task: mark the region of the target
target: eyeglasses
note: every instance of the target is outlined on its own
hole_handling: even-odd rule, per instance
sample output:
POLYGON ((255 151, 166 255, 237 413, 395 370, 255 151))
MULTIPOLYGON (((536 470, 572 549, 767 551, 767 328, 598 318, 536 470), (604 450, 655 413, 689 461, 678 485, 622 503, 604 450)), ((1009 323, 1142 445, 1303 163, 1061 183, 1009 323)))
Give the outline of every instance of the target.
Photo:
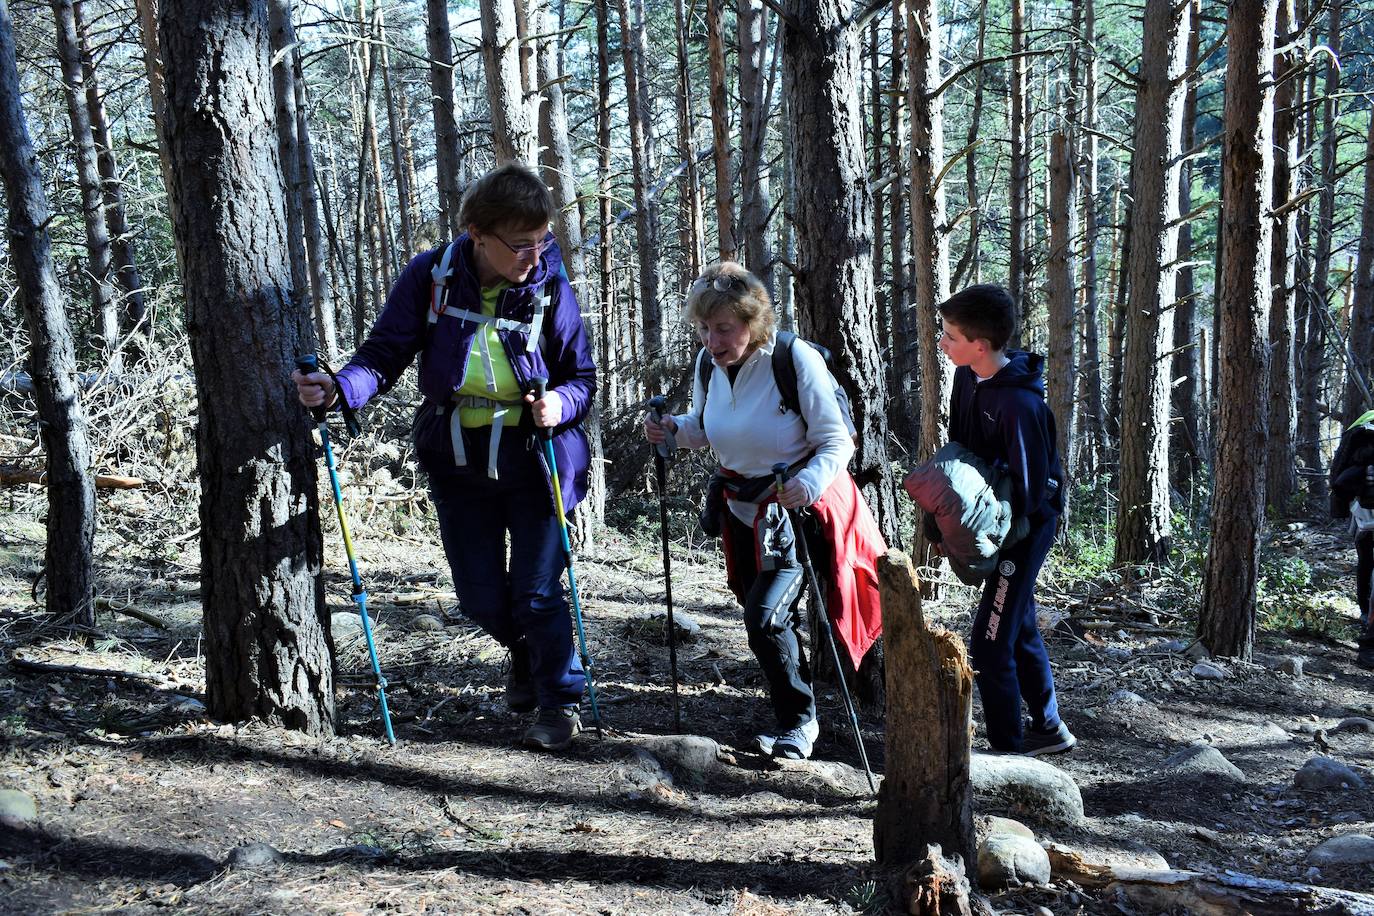
POLYGON ((513 246, 498 234, 490 233, 496 238, 516 256, 522 258, 528 256, 539 257, 552 243, 552 239, 547 237, 529 245, 513 246))
POLYGON ((714 278, 700 277, 693 283, 691 292, 694 296, 704 291, 709 283, 716 291, 727 294, 734 293, 744 293, 748 292, 748 286, 744 279, 727 273, 719 273, 714 278))

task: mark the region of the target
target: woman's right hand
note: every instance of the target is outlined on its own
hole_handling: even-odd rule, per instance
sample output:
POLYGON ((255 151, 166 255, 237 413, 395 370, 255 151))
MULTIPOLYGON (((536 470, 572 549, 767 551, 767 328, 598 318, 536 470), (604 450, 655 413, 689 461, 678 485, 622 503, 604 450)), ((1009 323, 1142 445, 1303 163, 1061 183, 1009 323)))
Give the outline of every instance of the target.
POLYGON ((332 407, 337 398, 337 390, 333 379, 327 373, 315 372, 304 374, 295 369, 291 376, 297 387, 298 397, 301 403, 308 408, 332 407))
POLYGON ((665 415, 659 420, 652 411, 645 414, 644 427, 646 439, 652 444, 657 445, 664 442, 666 432, 676 433, 677 429, 676 421, 669 415, 665 415))

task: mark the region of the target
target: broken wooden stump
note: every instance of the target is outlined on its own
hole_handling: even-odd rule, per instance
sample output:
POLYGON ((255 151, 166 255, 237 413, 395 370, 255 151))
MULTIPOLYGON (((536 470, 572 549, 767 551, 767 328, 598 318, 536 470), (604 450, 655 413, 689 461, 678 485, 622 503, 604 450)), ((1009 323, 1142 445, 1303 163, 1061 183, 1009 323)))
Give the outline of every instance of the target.
POLYGON ((874 824, 875 858, 883 868, 903 870, 926 855, 930 845, 938 845, 946 856, 968 862, 976 860, 970 775, 973 673, 960 636, 943 629, 932 629, 924 619, 917 579, 909 558, 900 551, 890 550, 877 561, 883 608, 887 690, 885 774, 874 824))

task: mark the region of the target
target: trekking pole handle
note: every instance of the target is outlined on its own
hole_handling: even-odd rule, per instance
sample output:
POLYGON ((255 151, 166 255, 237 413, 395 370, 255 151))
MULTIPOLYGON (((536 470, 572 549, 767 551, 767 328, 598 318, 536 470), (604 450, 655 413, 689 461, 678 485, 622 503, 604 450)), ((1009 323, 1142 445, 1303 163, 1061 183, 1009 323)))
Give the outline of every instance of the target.
MULTIPOLYGON (((542 400, 546 395, 547 391, 548 379, 543 376, 534 376, 530 378, 530 383, 534 390, 533 392, 536 400, 542 400)), ((542 438, 547 439, 552 439, 552 429, 548 427, 539 427, 539 433, 542 438)))
POLYGON ((780 494, 788 478, 788 464, 784 462, 779 462, 772 465, 772 470, 775 480, 775 490, 780 494))
POLYGON ((664 415, 666 407, 666 399, 662 394, 649 399, 649 407, 655 412, 656 418, 661 421, 664 415))
MULTIPOLYGON (((298 355, 295 359, 296 369, 305 375, 320 371, 318 357, 313 353, 298 355)), ((314 419, 318 422, 323 422, 327 414, 327 408, 324 404, 309 409, 314 419)))

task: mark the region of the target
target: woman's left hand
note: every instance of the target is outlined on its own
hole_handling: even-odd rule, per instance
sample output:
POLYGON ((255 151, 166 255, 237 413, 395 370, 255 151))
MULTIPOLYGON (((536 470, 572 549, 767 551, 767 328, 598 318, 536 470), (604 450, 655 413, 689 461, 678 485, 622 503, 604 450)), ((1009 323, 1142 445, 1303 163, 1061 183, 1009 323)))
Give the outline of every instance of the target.
POLYGON ((778 494, 778 503, 788 509, 795 509, 804 507, 810 504, 806 488, 798 478, 791 478, 784 484, 782 489, 778 494))
POLYGON ((531 405, 531 413, 536 427, 545 428, 557 427, 563 418, 563 399, 555 390, 547 390, 543 398, 536 399, 533 393, 526 394, 525 401, 531 405))

